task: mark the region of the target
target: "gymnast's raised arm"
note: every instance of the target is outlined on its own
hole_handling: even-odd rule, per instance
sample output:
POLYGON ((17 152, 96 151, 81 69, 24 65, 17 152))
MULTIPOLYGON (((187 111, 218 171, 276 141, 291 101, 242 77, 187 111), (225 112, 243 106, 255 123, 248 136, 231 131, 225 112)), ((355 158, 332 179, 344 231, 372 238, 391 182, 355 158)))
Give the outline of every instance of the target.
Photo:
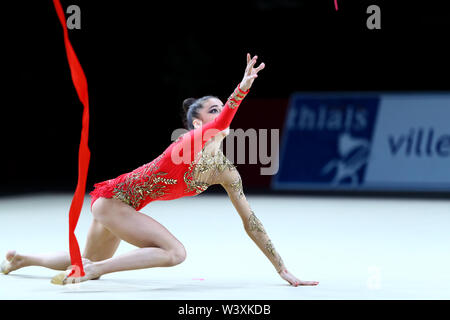
POLYGON ((220 100, 212 96, 208 96, 198 99, 190 98, 185 100, 183 106, 187 122, 186 126, 190 131, 183 135, 184 144, 191 143, 194 139, 201 139, 201 147, 207 141, 218 133, 228 128, 243 99, 244 99, 253 83, 254 79, 258 76, 258 72, 266 66, 262 62, 256 69, 254 66, 257 60, 257 55, 251 59, 249 54, 247 54, 247 65, 242 80, 229 97, 224 106, 220 100), (215 115, 210 114, 210 112, 215 112, 215 115))
POLYGON ((202 126, 203 131, 213 128, 221 131, 229 127, 232 120, 241 102, 248 92, 253 83, 254 79, 258 77, 258 72, 264 68, 266 64, 262 63, 256 68, 253 68, 257 60, 257 56, 250 58, 250 54, 247 54, 247 64, 242 81, 238 85, 237 87, 228 99, 221 113, 212 121, 202 126))

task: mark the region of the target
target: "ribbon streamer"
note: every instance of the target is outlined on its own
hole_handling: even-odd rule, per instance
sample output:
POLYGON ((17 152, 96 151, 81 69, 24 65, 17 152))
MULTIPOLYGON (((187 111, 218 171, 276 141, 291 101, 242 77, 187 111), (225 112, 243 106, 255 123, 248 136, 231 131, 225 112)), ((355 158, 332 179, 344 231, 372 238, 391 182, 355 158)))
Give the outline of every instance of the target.
POLYGON ((87 177, 90 158, 90 151, 88 145, 89 121, 89 105, 87 81, 85 75, 69 39, 64 12, 59 0, 53 0, 55 10, 63 28, 64 36, 64 42, 69 65, 73 84, 74 84, 77 94, 83 106, 82 125, 81 137, 79 146, 78 163, 78 180, 76 189, 71 204, 69 214, 69 245, 72 268, 71 272, 68 276, 81 277, 85 275, 82 263, 80 249, 75 234, 75 230, 82 208, 85 194, 87 177))

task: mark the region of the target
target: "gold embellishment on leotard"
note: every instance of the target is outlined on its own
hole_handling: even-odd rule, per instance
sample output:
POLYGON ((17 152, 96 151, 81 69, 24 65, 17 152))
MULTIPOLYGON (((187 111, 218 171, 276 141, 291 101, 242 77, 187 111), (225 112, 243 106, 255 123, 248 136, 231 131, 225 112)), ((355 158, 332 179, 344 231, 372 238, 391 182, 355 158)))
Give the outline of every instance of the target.
MULTIPOLYGON (((156 177, 155 179, 154 177, 154 182, 156 183, 163 182, 165 184, 175 184, 177 183, 177 179, 165 178, 160 177, 156 177)), ((162 172, 159 173, 163 174, 167 174, 168 173, 162 172)))
POLYGON ((164 189, 169 185, 177 184, 177 179, 166 178, 162 176, 169 174, 166 172, 153 172, 159 168, 158 163, 164 155, 164 153, 157 158, 145 167, 144 170, 138 170, 123 182, 118 184, 114 189, 114 193, 113 198, 120 200, 136 209, 140 204, 144 200, 148 197, 155 199, 167 193, 164 189))
POLYGON ((280 256, 276 251, 272 242, 268 237, 266 232, 262 224, 255 214, 251 209, 250 211, 251 213, 248 219, 248 231, 252 233, 258 243, 262 243, 264 247, 268 254, 269 254, 274 258, 274 262, 277 266, 276 268, 278 272, 282 270, 284 266, 283 260, 280 256))
POLYGON ((243 191, 242 180, 240 176, 235 180, 235 181, 230 184, 233 190, 239 193, 239 198, 242 198, 244 195, 243 191))
POLYGON ((246 95, 245 93, 241 93, 238 89, 237 86, 236 88, 232 94, 230 95, 229 99, 232 99, 238 102, 242 100, 246 95))
POLYGON ((277 272, 281 271, 282 266, 283 268, 284 263, 281 257, 279 255, 277 262, 279 268, 277 268, 277 272))
POLYGON ((276 258, 276 262, 278 266, 277 270, 278 272, 280 271, 284 264, 282 259, 276 251, 273 244, 269 238, 265 245, 265 249, 275 258, 276 258))
POLYGON ((231 109, 235 109, 240 103, 243 98, 247 95, 239 91, 238 87, 236 87, 236 88, 233 92, 228 99, 228 103, 231 109))
POLYGON ((235 109, 238 105, 238 103, 237 103, 233 100, 229 99, 228 102, 228 104, 231 109, 235 109))
POLYGON ((276 252, 274 247, 270 239, 266 242, 265 247, 265 249, 274 257, 276 256, 276 252))
POLYGON ((250 231, 255 231, 260 232, 265 234, 266 233, 264 228, 262 224, 255 214, 252 210, 250 210, 251 214, 248 220, 250 231))
POLYGON ((230 170, 236 170, 235 166, 228 160, 220 149, 214 155, 205 151, 205 147, 203 150, 197 155, 197 159, 192 162, 189 166, 188 170, 184 173, 184 180, 187 186, 184 192, 190 192, 195 190, 197 194, 198 194, 206 190, 211 184, 211 183, 204 181, 201 176, 209 172, 208 180, 212 180, 211 178, 222 172, 227 168, 230 170))

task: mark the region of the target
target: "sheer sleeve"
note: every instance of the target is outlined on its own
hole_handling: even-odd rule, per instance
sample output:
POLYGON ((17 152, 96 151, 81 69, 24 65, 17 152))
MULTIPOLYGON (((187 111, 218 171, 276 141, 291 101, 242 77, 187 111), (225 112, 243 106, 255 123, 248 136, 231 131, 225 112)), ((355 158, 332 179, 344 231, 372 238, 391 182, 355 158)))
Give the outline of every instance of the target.
POLYGON ((277 271, 278 273, 285 268, 284 262, 278 252, 276 251, 274 246, 261 222, 250 207, 243 191, 242 180, 239 172, 235 169, 227 169, 221 176, 220 183, 226 191, 232 203, 242 220, 244 228, 247 234, 264 254, 270 261, 277 271))

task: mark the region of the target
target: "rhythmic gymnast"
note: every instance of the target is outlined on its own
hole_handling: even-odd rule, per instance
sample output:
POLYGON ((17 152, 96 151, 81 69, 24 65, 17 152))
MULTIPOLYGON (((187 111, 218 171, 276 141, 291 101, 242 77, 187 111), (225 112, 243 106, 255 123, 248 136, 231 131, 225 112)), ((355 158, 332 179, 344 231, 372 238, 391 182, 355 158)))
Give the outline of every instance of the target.
POLYGON ((52 283, 65 284, 98 279, 103 275, 115 272, 156 267, 168 267, 178 265, 186 259, 186 252, 183 244, 162 225, 152 218, 138 211, 154 200, 171 200, 186 196, 194 196, 203 192, 211 185, 220 184, 224 187, 231 201, 241 218, 246 232, 273 265, 280 277, 293 286, 306 285, 317 285, 318 281, 302 281, 289 272, 268 236, 262 224, 251 209, 243 191, 241 176, 235 166, 225 157, 220 148, 223 139, 229 132, 229 126, 241 102, 248 92, 259 72, 266 66, 262 63, 256 68, 257 55, 253 58, 247 53, 247 65, 242 80, 224 105, 217 97, 207 96, 198 99, 188 98, 183 103, 185 117, 184 121, 189 131, 173 142, 162 154, 152 161, 128 173, 123 174, 115 178, 94 184, 94 190, 90 192, 93 220, 89 230, 82 260, 85 275, 81 277, 68 276, 70 272, 71 260, 68 252, 25 255, 12 250, 8 251, 1 265, 1 271, 6 274, 24 267, 33 266, 40 266, 56 270, 66 270, 52 278, 52 283), (113 257, 121 239, 139 248, 118 256, 113 257))

